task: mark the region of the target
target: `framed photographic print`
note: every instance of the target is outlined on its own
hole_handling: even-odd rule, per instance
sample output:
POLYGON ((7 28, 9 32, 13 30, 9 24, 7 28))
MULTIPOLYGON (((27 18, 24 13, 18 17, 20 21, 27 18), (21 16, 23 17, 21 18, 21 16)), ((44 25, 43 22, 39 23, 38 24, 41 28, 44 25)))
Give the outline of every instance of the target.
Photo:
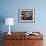
POLYGON ((18 14, 18 21, 21 22, 27 23, 30 22, 32 23, 35 22, 35 9, 19 9, 18 14))

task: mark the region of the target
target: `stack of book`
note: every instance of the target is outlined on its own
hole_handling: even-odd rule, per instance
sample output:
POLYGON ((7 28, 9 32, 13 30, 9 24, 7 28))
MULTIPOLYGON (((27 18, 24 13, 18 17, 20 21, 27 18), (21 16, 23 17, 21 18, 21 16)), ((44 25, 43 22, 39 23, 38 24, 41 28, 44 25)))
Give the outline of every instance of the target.
POLYGON ((27 32, 26 31, 25 35, 39 35, 37 33, 27 32))

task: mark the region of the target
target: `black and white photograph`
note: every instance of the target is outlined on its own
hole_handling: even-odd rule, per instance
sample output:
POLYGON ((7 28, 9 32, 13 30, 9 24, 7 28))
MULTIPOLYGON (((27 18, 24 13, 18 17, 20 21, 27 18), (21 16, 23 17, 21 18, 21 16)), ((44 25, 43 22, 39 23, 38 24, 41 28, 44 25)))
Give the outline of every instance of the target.
POLYGON ((34 16, 35 18, 35 14, 34 9, 19 9, 19 14, 18 12, 19 20, 18 18, 19 22, 34 22, 35 20, 34 16))

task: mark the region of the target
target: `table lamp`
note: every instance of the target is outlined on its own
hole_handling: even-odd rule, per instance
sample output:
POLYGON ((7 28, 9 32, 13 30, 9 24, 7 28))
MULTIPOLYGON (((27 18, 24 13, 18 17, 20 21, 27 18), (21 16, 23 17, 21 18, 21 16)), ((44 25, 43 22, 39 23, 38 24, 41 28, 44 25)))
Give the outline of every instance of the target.
POLYGON ((14 18, 5 18, 5 25, 9 25, 9 29, 8 34, 11 35, 10 30, 10 26, 13 25, 14 25, 14 18))

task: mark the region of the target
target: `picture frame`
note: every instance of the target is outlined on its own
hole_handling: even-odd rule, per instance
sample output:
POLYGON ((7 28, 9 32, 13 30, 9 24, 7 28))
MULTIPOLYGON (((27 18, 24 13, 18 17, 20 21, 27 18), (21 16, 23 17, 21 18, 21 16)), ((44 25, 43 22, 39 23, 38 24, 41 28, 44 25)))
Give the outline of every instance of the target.
POLYGON ((34 23, 35 21, 35 9, 19 9, 18 12, 18 21, 22 23, 24 22, 25 23, 34 23))

